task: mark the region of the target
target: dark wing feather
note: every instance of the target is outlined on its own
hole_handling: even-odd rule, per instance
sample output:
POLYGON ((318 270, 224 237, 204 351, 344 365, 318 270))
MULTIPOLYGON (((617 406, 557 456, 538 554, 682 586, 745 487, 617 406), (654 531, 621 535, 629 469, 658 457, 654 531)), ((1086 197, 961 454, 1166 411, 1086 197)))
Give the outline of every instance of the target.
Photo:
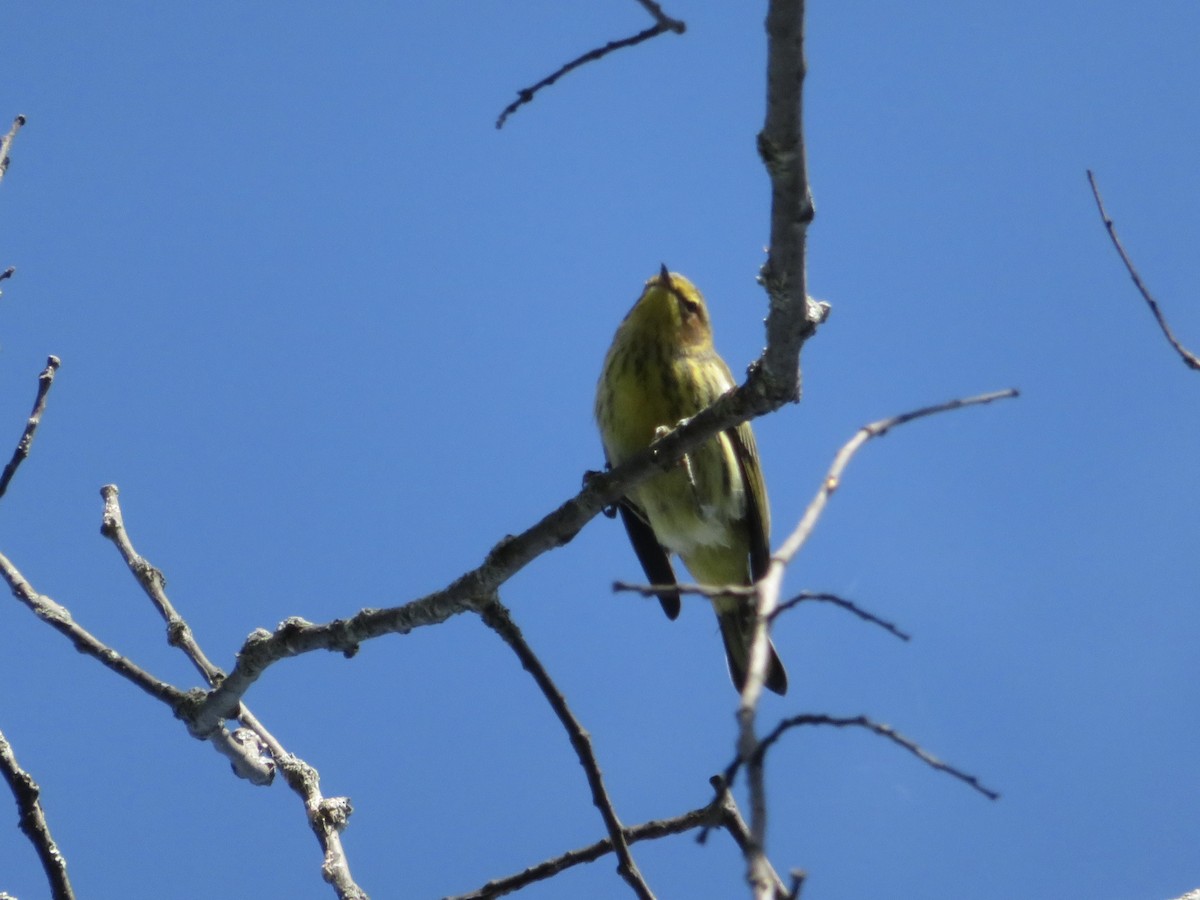
MULTIPOLYGON (((639 512, 628 500, 622 500, 618 505, 621 517, 636 554, 651 584, 660 585, 676 584, 676 577, 667 552, 658 541, 652 529, 639 512)), ((681 602, 678 594, 659 593, 657 596, 667 617, 673 621, 680 614, 681 602)))
POLYGON ((756 581, 766 573, 770 560, 770 513, 754 435, 748 422, 727 431, 726 435, 732 443, 740 467, 746 498, 746 522, 749 538, 751 578, 756 581))

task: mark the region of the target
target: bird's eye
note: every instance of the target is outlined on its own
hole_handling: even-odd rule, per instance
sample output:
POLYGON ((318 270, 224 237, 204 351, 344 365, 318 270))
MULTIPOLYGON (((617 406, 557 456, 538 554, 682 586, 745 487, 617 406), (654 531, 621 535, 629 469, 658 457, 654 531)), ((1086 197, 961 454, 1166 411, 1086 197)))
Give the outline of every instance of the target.
POLYGON ((678 298, 686 314, 690 316, 695 316, 700 314, 701 305, 696 299, 680 294, 678 298))

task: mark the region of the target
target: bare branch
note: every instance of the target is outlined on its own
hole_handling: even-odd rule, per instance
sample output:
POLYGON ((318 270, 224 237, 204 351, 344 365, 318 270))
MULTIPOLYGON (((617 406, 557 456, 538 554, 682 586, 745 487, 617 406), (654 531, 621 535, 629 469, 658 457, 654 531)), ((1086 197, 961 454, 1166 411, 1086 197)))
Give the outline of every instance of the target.
POLYGON ((241 742, 229 735, 219 720, 201 734, 192 724, 203 694, 199 692, 184 692, 155 677, 99 640, 75 622, 67 609, 50 598, 37 592, 8 558, 0 553, 0 575, 8 584, 14 596, 32 610, 37 616, 71 641, 77 650, 96 659, 114 672, 171 708, 174 715, 188 723, 193 736, 210 741, 217 750, 235 762, 235 772, 259 784, 269 783, 271 772, 269 764, 242 750, 241 742))
POLYGON ((722 777, 731 784, 742 766, 761 765, 769 748, 785 733, 793 728, 812 725, 826 725, 836 727, 857 727, 866 729, 897 744, 910 752, 932 768, 944 772, 965 783, 991 800, 999 799, 999 793, 983 786, 976 777, 942 761, 922 748, 914 741, 898 733, 890 726, 876 722, 864 715, 849 717, 837 717, 824 714, 801 714, 783 720, 767 735, 762 739, 748 757, 737 756, 726 769, 722 777))
POLYGON ((783 566, 789 564, 809 538, 832 495, 840 485, 843 473, 854 454, 870 439, 883 436, 893 428, 911 421, 931 415, 1019 396, 1017 389, 1008 389, 966 398, 956 399, 941 404, 925 407, 871 423, 861 428, 847 444, 843 446, 836 456, 820 488, 796 528, 771 559, 783 566))
POLYGON ((54 900, 74 900, 75 895, 68 877, 66 861, 52 836, 40 802, 40 787, 29 774, 19 766, 11 745, 0 731, 0 772, 8 783, 16 801, 19 814, 19 826, 34 846, 51 887, 51 894, 54 900))
POLYGON ((92 657, 151 696, 170 706, 177 714, 189 701, 189 695, 150 674, 96 638, 74 621, 69 611, 49 597, 38 593, 6 556, 0 553, 0 576, 9 586, 14 596, 54 629, 68 638, 78 650, 92 657))
POLYGON ((784 612, 804 602, 823 602, 832 604, 851 613, 864 621, 877 625, 905 642, 911 640, 911 635, 899 629, 896 625, 873 614, 852 602, 834 594, 803 591, 792 598, 782 603, 772 612, 770 617, 772 621, 784 612))
MULTIPOLYGON (((765 896, 774 900, 791 900, 791 894, 786 889, 781 879, 761 849, 761 843, 756 841, 749 826, 745 822, 728 787, 731 782, 721 776, 715 776, 709 781, 717 792, 722 815, 721 825, 731 836, 742 852, 745 859, 756 853, 760 859, 761 868, 759 873, 763 880, 755 883, 756 892, 765 891, 765 896)), ((702 843, 705 838, 706 832, 702 832, 699 839, 702 843)))
MULTIPOLYGON (((189 625, 175 610, 165 592, 166 580, 162 572, 137 553, 128 537, 119 503, 119 490, 115 484, 102 486, 100 493, 105 502, 100 533, 113 542, 132 573, 166 623, 168 645, 181 648, 210 687, 220 684, 225 676, 224 672, 207 658, 195 640, 189 625)), ((275 764, 265 750, 268 734, 244 707, 239 707, 237 718, 254 731, 262 730, 255 742, 228 732, 222 727, 209 730, 204 735, 212 740, 214 747, 231 761, 235 773, 259 786, 266 786, 274 782, 275 764)))
MULTIPOLYGON (((754 389, 779 404, 800 399, 802 381, 799 360, 800 349, 828 313, 829 308, 809 301, 806 283, 806 233, 815 212, 808 179, 802 124, 802 103, 806 64, 804 53, 804 0, 770 0, 766 20, 767 42, 767 108, 764 126, 758 136, 758 149, 771 181, 771 222, 768 255, 759 277, 768 295, 767 348, 750 373, 746 390, 754 389)), ((782 567, 772 564, 756 598, 757 618, 751 638, 745 677, 738 709, 738 755, 747 756, 756 747, 755 718, 767 666, 769 621, 781 587, 782 567)), ((766 796, 761 763, 751 761, 747 775, 750 787, 751 815, 750 839, 743 849, 747 879, 757 900, 766 900, 773 892, 772 872, 764 847, 766 828, 766 796)))
POLYGON ((48 357, 46 368, 40 373, 38 380, 38 389, 34 404, 23 433, 17 444, 12 457, 0 475, 0 498, 6 493, 8 486, 22 462, 28 458, 33 441, 45 410, 48 395, 53 383, 56 372, 60 365, 60 359, 52 355, 48 357))
POLYGON ((754 586, 734 585, 712 586, 686 582, 664 585, 637 584, 618 580, 613 582, 612 589, 614 593, 627 592, 635 593, 647 597, 656 597, 661 594, 682 596, 691 594, 710 598, 717 596, 729 596, 752 597, 756 592, 754 586))
POLYGON ((354 656, 362 640, 390 633, 406 633, 417 627, 438 623, 472 608, 467 599, 454 596, 447 590, 402 606, 385 610, 365 609, 349 619, 340 619, 320 626, 296 616, 283 621, 273 633, 259 628, 247 638, 238 654, 235 666, 194 711, 193 726, 197 733, 204 734, 224 719, 236 717, 244 695, 270 665, 286 658, 319 649, 341 652, 348 658, 354 656))
POLYGON ((260 784, 270 782, 270 770, 265 763, 248 756, 237 766, 238 745, 218 721, 201 734, 192 724, 203 694, 197 691, 185 692, 155 677, 99 640, 75 621, 67 609, 50 598, 37 592, 7 557, 0 553, 0 575, 8 584, 14 596, 32 610, 37 616, 71 641, 77 650, 96 659, 108 668, 171 708, 174 715, 188 723, 191 733, 199 739, 210 740, 218 751, 235 761, 235 770, 240 775, 260 784))
POLYGON ((751 802, 751 844, 747 855, 747 878, 759 899, 766 897, 769 888, 765 868, 766 797, 763 767, 763 743, 757 739, 755 728, 757 705, 761 695, 766 665, 769 624, 775 616, 786 568, 808 539, 852 456, 868 439, 885 434, 892 428, 920 417, 1017 395, 1014 389, 949 402, 909 412, 870 424, 861 429, 838 453, 817 495, 810 504, 796 529, 773 555, 767 572, 755 585, 757 592, 756 607, 758 615, 751 644, 746 681, 741 694, 737 716, 738 720, 737 759, 745 762, 751 802))
MULTIPOLYGON (((994 800, 999 798, 1000 794, 982 785, 976 777, 942 761, 919 746, 915 741, 898 733, 889 725, 878 723, 863 715, 848 717, 836 717, 823 714, 802 714, 782 720, 769 734, 763 738, 755 752, 759 757, 763 757, 773 744, 785 733, 793 728, 809 725, 863 728, 889 740, 908 751, 933 769, 943 772, 965 783, 989 799, 994 800)), ((726 777, 731 779, 741 762, 736 759, 726 771, 726 777)))
POLYGON ((1122 244, 1116 232, 1114 223, 1106 211, 1093 171, 1087 169, 1087 176, 1099 213, 1113 245, 1132 280, 1144 299, 1166 338, 1187 366, 1194 370, 1200 370, 1200 358, 1183 346, 1174 334, 1167 323, 1159 305, 1144 283, 1122 244))
MULTIPOLYGON (((366 894, 351 880, 340 836, 351 808, 345 798, 325 799, 320 792, 317 771, 286 751, 247 709, 240 708, 241 720, 257 734, 252 743, 242 732, 231 734, 223 727, 210 728, 206 738, 233 763, 234 772, 258 784, 270 784, 276 765, 258 749, 267 745, 280 763, 289 785, 304 798, 308 819, 324 850, 323 876, 344 900, 366 900, 366 894)), ((73 620, 68 610, 35 590, 11 562, 0 553, 0 572, 15 596, 39 617, 69 638, 79 651, 90 655, 163 702, 179 714, 187 705, 188 695, 155 678, 95 638, 73 620)), ((167 599, 163 574, 136 553, 125 532, 114 484, 102 490, 106 506, 102 531, 116 546, 168 624, 168 643, 183 648, 210 684, 219 683, 223 673, 200 650, 187 625, 167 599)), ((52 839, 37 798, 38 787, 19 767, 4 737, 0 733, 0 764, 22 811, 19 823, 37 847, 56 899, 74 898, 65 863, 52 839)), ((38 379, 37 397, 16 449, 0 477, 0 498, 4 495, 17 469, 28 457, 61 361, 52 355, 38 379)), ((0 179, 8 165, 8 147, 25 119, 20 115, 0 146, 0 179)), ((13 267, 0 273, 0 281, 12 276, 13 267)))
MULTIPOLYGON (((519 873, 490 881, 476 890, 469 893, 446 898, 446 900, 489 900, 512 893, 533 883, 551 878, 568 869, 581 864, 592 862, 614 851, 611 838, 605 838, 590 845, 570 851, 530 867, 519 873)), ((623 829, 624 838, 628 844, 679 834, 705 825, 716 826, 721 825, 719 800, 714 800, 707 805, 669 819, 655 820, 623 829)))
MULTIPOLYGON (((615 593, 626 592, 635 593, 645 597, 657 597, 665 593, 680 596, 692 594, 711 598, 721 596, 756 597, 759 589, 755 586, 733 585, 712 586, 684 582, 668 585, 635 584, 618 580, 613 582, 612 588, 615 593)), ((835 594, 803 591, 787 601, 780 604, 770 615, 771 622, 785 611, 805 602, 823 602, 832 604, 851 613, 859 618, 878 626, 904 641, 910 641, 912 637, 892 623, 873 614, 854 603, 835 594)))
POLYGON ((534 679, 567 732, 572 745, 587 777, 594 804, 600 812, 619 860, 618 872, 639 898, 648 900, 654 896, 639 871, 630 853, 623 829, 604 785, 603 778, 588 735, 569 708, 565 699, 525 640, 506 609, 497 597, 493 596, 482 607, 480 614, 484 622, 492 629, 513 649, 522 665, 534 679))
MULTIPOLYGON (((749 830, 732 796, 719 775, 709 779, 717 795, 706 805, 669 819, 656 820, 623 829, 624 838, 630 844, 669 836, 700 828, 699 842, 704 843, 710 829, 721 828, 727 831, 741 849, 749 839, 749 830)), ((519 873, 491 881, 471 893, 449 897, 444 900, 489 900, 512 893, 537 881, 546 880, 574 866, 591 862, 613 851, 612 839, 603 839, 585 847, 570 851, 530 867, 519 873)), ((777 900, 788 900, 793 896, 784 887, 782 880, 775 874, 777 900)))
MULTIPOLYGON (((233 759, 237 751, 237 741, 227 734, 221 720, 212 723, 202 733, 194 724, 198 710, 202 708, 203 693, 199 691, 185 692, 155 677, 102 642, 73 620, 70 611, 47 596, 38 593, 6 556, 0 553, 0 576, 9 586, 14 596, 54 629, 69 639, 78 651, 94 658, 114 672, 171 708, 174 715, 187 723, 193 736, 203 740, 210 740, 218 751, 233 759)), ((234 768, 239 774, 261 784, 269 782, 269 766, 248 756, 242 766, 234 768)))
POLYGON ((609 42, 601 47, 595 48, 570 61, 548 76, 533 85, 518 91, 518 98, 507 106, 498 117, 495 127, 501 130, 509 117, 522 106, 531 102, 539 91, 552 85, 569 72, 589 62, 596 61, 613 52, 642 43, 668 31, 681 35, 686 29, 686 23, 667 16, 655 0, 637 0, 655 20, 654 25, 632 36, 609 42))
MULTIPOLYGON (((193 725, 204 694, 198 691, 185 692, 155 677, 99 640, 75 621, 68 610, 47 596, 38 593, 6 556, 0 553, 0 576, 9 586, 14 596, 28 607, 41 619, 70 640, 77 650, 96 659, 114 672, 171 708, 174 715, 187 723, 193 736, 211 741, 217 750, 231 759, 236 757, 239 742, 226 732, 220 719, 201 732, 193 725)), ((243 764, 234 770, 257 783, 265 783, 264 773, 269 776, 269 766, 244 754, 243 764)))
POLYGON ((0 141, 0 180, 2 180, 8 168, 10 162, 9 151, 18 131, 26 124, 27 120, 24 115, 17 115, 14 119, 11 128, 7 133, 0 141))
POLYGON ((112 541, 137 581, 167 624, 167 643, 171 646, 181 648, 208 683, 214 685, 224 678, 224 673, 207 658, 195 640, 189 625, 176 611, 165 593, 166 580, 162 572, 135 551, 126 531, 119 502, 119 489, 114 483, 101 487, 100 494, 105 501, 100 534, 112 541))
POLYGON ((348 863, 340 838, 340 833, 346 826, 353 809, 346 797, 325 798, 321 793, 318 773, 315 768, 279 747, 276 758, 288 784, 305 802, 306 812, 310 826, 324 850, 322 873, 324 880, 335 888, 340 900, 368 900, 368 895, 351 878, 348 863))
POLYGON ((662 25, 665 29, 680 34, 684 33, 686 29, 686 25, 683 21, 676 20, 666 14, 655 0, 636 0, 655 20, 657 24, 662 25))
MULTIPOLYGON (((218 751, 229 758, 236 774, 258 785, 269 785, 273 780, 277 763, 289 786, 303 801, 307 819, 322 848, 323 856, 322 875, 343 900, 365 900, 366 894, 353 880, 340 835, 353 809, 346 797, 325 798, 321 792, 319 774, 315 768, 288 751, 259 721, 244 704, 238 704, 237 717, 245 727, 230 734, 224 727, 212 729, 208 736, 218 751)), ((104 505, 101 531, 117 548, 134 576, 168 625, 168 644, 182 649, 210 685, 219 685, 225 677, 224 673, 208 659, 196 641, 190 628, 165 594, 166 580, 162 573, 135 550, 126 530, 117 485, 106 485, 101 489, 104 505)))
POLYGON ((802 90, 807 67, 804 55, 804 0, 770 0, 767 16, 767 108, 764 126, 758 137, 758 149, 771 180, 771 219, 768 257, 759 277, 768 294, 770 306, 766 324, 767 346, 760 363, 766 386, 781 400, 798 400, 801 392, 800 349, 829 311, 808 299, 806 285, 806 231, 815 214, 809 185, 802 129, 802 90))

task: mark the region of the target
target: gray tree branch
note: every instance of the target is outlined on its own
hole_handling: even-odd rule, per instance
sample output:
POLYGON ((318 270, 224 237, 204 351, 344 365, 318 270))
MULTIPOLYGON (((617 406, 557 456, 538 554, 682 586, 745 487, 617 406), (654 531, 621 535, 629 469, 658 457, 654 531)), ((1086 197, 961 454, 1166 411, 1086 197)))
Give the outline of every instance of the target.
POLYGON ((10 460, 0 474, 0 497, 4 496, 12 479, 19 467, 29 455, 35 436, 45 410, 49 392, 60 364, 59 357, 49 355, 46 366, 38 377, 38 389, 31 413, 27 419, 25 428, 10 460))
POLYGON ((632 857, 624 831, 607 791, 589 736, 571 711, 564 696, 554 683, 512 619, 510 613, 497 597, 493 595, 480 611, 483 621, 507 643, 535 681, 568 734, 570 741, 585 772, 591 790, 593 803, 600 812, 618 859, 618 873, 641 900, 650 900, 654 896, 632 857))
MULTIPOLYGON (((235 714, 243 727, 231 733, 223 726, 210 730, 207 735, 219 752, 229 757, 235 773, 257 785, 271 785, 278 764, 287 784, 303 802, 307 820, 323 851, 322 875, 343 900, 366 900, 367 894, 353 879, 340 835, 346 826, 352 809, 349 799, 344 797, 326 798, 321 791, 319 774, 314 767, 288 751, 242 703, 235 714)), ((101 533, 113 542, 132 573, 166 623, 168 644, 180 648, 210 685, 219 685, 226 675, 204 655, 185 619, 178 613, 166 594, 166 580, 162 572, 136 551, 126 529, 117 485, 106 485, 100 490, 104 503, 101 533)))
POLYGON ((1148 289, 1118 237, 1113 220, 1108 215, 1093 172, 1087 169, 1087 176, 1100 216, 1113 245, 1128 273, 1146 303, 1167 340, 1188 367, 1194 370, 1200 370, 1200 358, 1184 346, 1175 335, 1167 322, 1159 304, 1148 289))
POLYGON ((75 895, 67 874, 67 863, 52 836, 40 802, 40 788, 30 774, 20 767, 10 744, 0 731, 0 772, 8 784, 16 801, 19 815, 18 824, 34 846, 46 875, 54 900, 74 900, 75 895))
POLYGON ((884 435, 894 427, 930 415, 1017 396, 1017 391, 1010 389, 922 408, 868 424, 858 431, 838 453, 821 486, 794 530, 773 555, 767 572, 754 586, 757 592, 756 604, 758 614, 753 636, 746 682, 741 695, 737 716, 739 726, 735 762, 725 774, 730 784, 740 765, 745 765, 751 803, 751 836, 746 853, 747 877, 756 898, 763 900, 769 896, 771 888, 766 868, 765 842, 767 822, 767 801, 763 765, 768 742, 757 737, 756 724, 757 706, 761 696, 766 666, 769 623, 773 620, 778 608, 783 578, 787 567, 808 540, 852 457, 869 439, 884 435))

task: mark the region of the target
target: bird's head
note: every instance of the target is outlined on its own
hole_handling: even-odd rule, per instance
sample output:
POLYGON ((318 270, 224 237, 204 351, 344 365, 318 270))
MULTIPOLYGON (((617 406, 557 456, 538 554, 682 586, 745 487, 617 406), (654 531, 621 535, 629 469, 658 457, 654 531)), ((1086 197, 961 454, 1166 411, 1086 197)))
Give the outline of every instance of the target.
POLYGON ((712 336, 710 320, 703 296, 688 279, 677 273, 670 273, 664 264, 659 273, 648 280, 639 299, 627 317, 627 325, 633 327, 637 332, 683 348, 696 349, 711 346, 712 336))

